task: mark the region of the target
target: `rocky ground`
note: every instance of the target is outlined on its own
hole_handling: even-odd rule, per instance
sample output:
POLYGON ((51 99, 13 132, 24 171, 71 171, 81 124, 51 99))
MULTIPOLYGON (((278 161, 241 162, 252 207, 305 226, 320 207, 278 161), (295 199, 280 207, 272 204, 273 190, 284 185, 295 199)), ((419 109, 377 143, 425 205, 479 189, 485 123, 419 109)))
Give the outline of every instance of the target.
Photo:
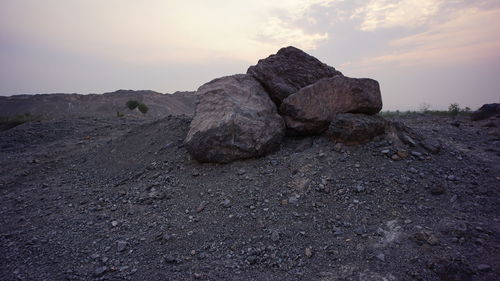
POLYGON ((131 118, 77 118, 28 123, 0 133, 0 280, 500 280, 500 118, 471 122, 466 116, 455 120, 445 116, 413 115, 397 118, 426 137, 440 140, 444 147, 438 154, 428 155, 409 150, 408 157, 398 161, 390 159, 396 148, 382 138, 363 145, 350 147, 334 143, 325 137, 287 138, 276 153, 260 158, 225 164, 199 164, 190 158, 183 145, 191 120, 187 117, 169 117, 159 120, 131 118))

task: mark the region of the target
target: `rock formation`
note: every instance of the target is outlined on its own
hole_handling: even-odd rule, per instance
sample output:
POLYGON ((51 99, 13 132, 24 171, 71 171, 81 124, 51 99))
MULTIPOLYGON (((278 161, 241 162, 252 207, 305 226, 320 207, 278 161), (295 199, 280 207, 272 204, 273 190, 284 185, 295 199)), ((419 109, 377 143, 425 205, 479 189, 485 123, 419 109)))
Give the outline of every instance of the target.
POLYGON ((257 64, 248 68, 247 72, 259 80, 268 92, 272 100, 278 105, 287 97, 304 87, 314 83, 323 78, 332 77, 343 74, 334 68, 323 63, 317 59, 294 47, 290 46, 279 50, 276 54, 264 59, 259 60, 257 64))
POLYGON ((284 122, 277 112, 277 108, 259 82, 249 75, 240 74, 216 79, 201 86, 196 93, 197 104, 194 118, 191 123, 189 131, 185 141, 186 147, 193 158, 201 162, 213 162, 224 163, 246 158, 260 156, 270 152, 278 147, 284 134, 284 122))
POLYGON ((485 104, 480 108, 476 111, 472 113, 471 118, 471 120, 476 121, 486 119, 495 116, 500 116, 500 103, 494 103, 490 104, 485 104))
POLYGON ((292 135, 316 135, 324 133, 333 141, 350 145, 363 144, 381 135, 400 148, 415 147, 434 153, 440 151, 441 145, 438 141, 425 139, 402 124, 389 122, 376 114, 382 109, 382 101, 379 83, 372 79, 346 77, 332 67, 294 47, 286 47, 249 68, 246 74, 235 75, 216 79, 200 87, 196 93, 197 103, 195 114, 185 141, 186 147, 191 156, 198 161, 224 163, 247 158, 262 156, 278 148, 286 131, 292 135))
POLYGON ((350 78, 343 76, 337 76, 335 77, 322 79, 315 83, 301 89, 295 93, 284 99, 280 107, 280 113, 284 116, 287 128, 292 132, 297 134, 304 135, 317 134, 323 132, 338 113, 353 113, 376 114, 382 109, 382 103, 380 89, 378 82, 371 79, 360 79, 350 78))
POLYGON ((326 135, 338 142, 341 142, 350 145, 362 144, 368 142, 377 136, 384 134, 387 121, 381 117, 377 115, 353 114, 351 113, 337 114, 332 122, 326 132, 326 135))

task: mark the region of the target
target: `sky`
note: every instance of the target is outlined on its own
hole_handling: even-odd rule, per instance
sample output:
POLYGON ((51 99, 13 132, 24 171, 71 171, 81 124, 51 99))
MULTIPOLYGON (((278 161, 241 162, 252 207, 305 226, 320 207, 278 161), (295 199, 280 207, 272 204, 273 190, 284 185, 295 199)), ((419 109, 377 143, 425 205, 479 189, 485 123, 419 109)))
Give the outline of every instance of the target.
POLYGON ((500 0, 282 0, 278 1, 258 0, 0 0, 0 95, 51 93, 100 93, 124 89, 149 89, 164 93, 196 89, 204 83, 218 77, 246 72, 249 66, 289 45, 297 47, 339 70, 346 76, 373 78, 380 83, 385 110, 446 109, 452 102, 475 109, 485 103, 500 102, 500 0))

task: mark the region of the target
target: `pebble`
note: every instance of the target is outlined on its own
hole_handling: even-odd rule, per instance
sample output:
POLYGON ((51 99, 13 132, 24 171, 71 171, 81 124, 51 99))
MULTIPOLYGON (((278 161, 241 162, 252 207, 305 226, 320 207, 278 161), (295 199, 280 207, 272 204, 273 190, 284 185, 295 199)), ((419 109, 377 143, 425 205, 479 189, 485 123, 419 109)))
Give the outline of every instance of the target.
POLYGON ((456 181, 459 179, 454 175, 448 175, 447 178, 447 180, 452 181, 456 181))
POLYGON ((117 250, 118 252, 122 252, 126 249, 127 245, 127 242, 120 240, 116 242, 117 244, 117 250))
POLYGON ((397 161, 401 160, 401 157, 396 154, 395 154, 391 156, 391 159, 395 161, 397 161))
POLYGON ((385 261, 385 254, 381 253, 380 253, 376 255, 376 258, 381 261, 385 261))
POLYGON ((480 271, 484 272, 489 271, 491 270, 491 266, 487 264, 480 264, 478 265, 477 266, 477 270, 480 271))
POLYGON ((411 154, 412 155, 416 157, 421 157, 422 155, 422 153, 416 151, 412 151, 411 154))
POLYGON ((198 213, 202 212, 208 203, 207 201, 202 201, 196 210, 197 214, 198 213))
POLYGON ((312 249, 311 247, 307 247, 306 249, 305 247, 305 255, 307 258, 311 258, 313 254, 312 249))
POLYGON ((439 184, 435 184, 437 185, 432 186, 430 190, 430 193, 434 195, 439 195, 444 194, 446 190, 444 186, 445 185, 439 184))
POLYGON ((397 154, 401 159, 404 159, 408 157, 408 152, 405 150, 399 150, 398 149, 397 154))
POLYGON ((355 187, 355 191, 358 193, 363 193, 361 192, 365 191, 365 188, 361 185, 359 185, 355 187))
POLYGON ((223 207, 228 208, 231 206, 231 201, 229 199, 225 199, 221 204, 223 207))
POLYGON ((279 239, 279 232, 277 231, 273 231, 271 234, 271 239, 273 242, 277 242, 279 239))
POLYGON ((101 266, 103 267, 99 267, 95 269, 94 274, 95 277, 99 277, 103 275, 104 275, 108 268, 105 266, 101 266))
POLYGON ((114 228, 115 227, 118 225, 118 221, 112 221, 111 224, 114 228))
POLYGON ((386 149, 384 150, 383 151, 382 149, 381 154, 387 155, 385 154, 389 154, 390 150, 386 149))
POLYGON ((408 170, 409 172, 414 174, 418 174, 418 170, 412 167, 411 166, 408 170))

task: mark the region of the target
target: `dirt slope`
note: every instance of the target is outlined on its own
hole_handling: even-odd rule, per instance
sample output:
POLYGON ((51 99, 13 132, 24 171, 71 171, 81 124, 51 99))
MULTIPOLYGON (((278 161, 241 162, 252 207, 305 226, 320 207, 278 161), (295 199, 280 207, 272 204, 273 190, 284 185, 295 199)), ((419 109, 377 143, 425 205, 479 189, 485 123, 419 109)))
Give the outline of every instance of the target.
POLYGON ((416 115, 401 120, 424 135, 441 140, 445 148, 437 155, 414 155, 395 162, 380 151, 394 148, 381 138, 363 146, 349 147, 337 145, 322 137, 286 140, 279 151, 266 157, 222 165, 196 163, 190 159, 182 144, 190 122, 189 117, 170 117, 154 121, 131 118, 78 118, 24 124, 0 134, 0 280, 498 280, 500 267, 499 185, 500 181, 499 119, 474 122, 464 119, 459 120, 459 127, 453 126, 451 118, 416 115))
POLYGON ((82 95, 76 94, 52 94, 30 95, 19 95, 7 97, 0 96, 0 116, 12 116, 29 112, 33 115, 39 115, 58 118, 88 116, 97 117, 112 117, 116 116, 118 112, 129 115, 141 116, 142 115, 138 110, 130 111, 125 105, 128 100, 132 99, 137 100, 147 105, 149 109, 147 116, 152 117, 164 117, 168 115, 176 115, 181 114, 192 115, 194 111, 194 92, 177 92, 173 94, 163 94, 152 91, 119 90, 111 93, 82 95))

